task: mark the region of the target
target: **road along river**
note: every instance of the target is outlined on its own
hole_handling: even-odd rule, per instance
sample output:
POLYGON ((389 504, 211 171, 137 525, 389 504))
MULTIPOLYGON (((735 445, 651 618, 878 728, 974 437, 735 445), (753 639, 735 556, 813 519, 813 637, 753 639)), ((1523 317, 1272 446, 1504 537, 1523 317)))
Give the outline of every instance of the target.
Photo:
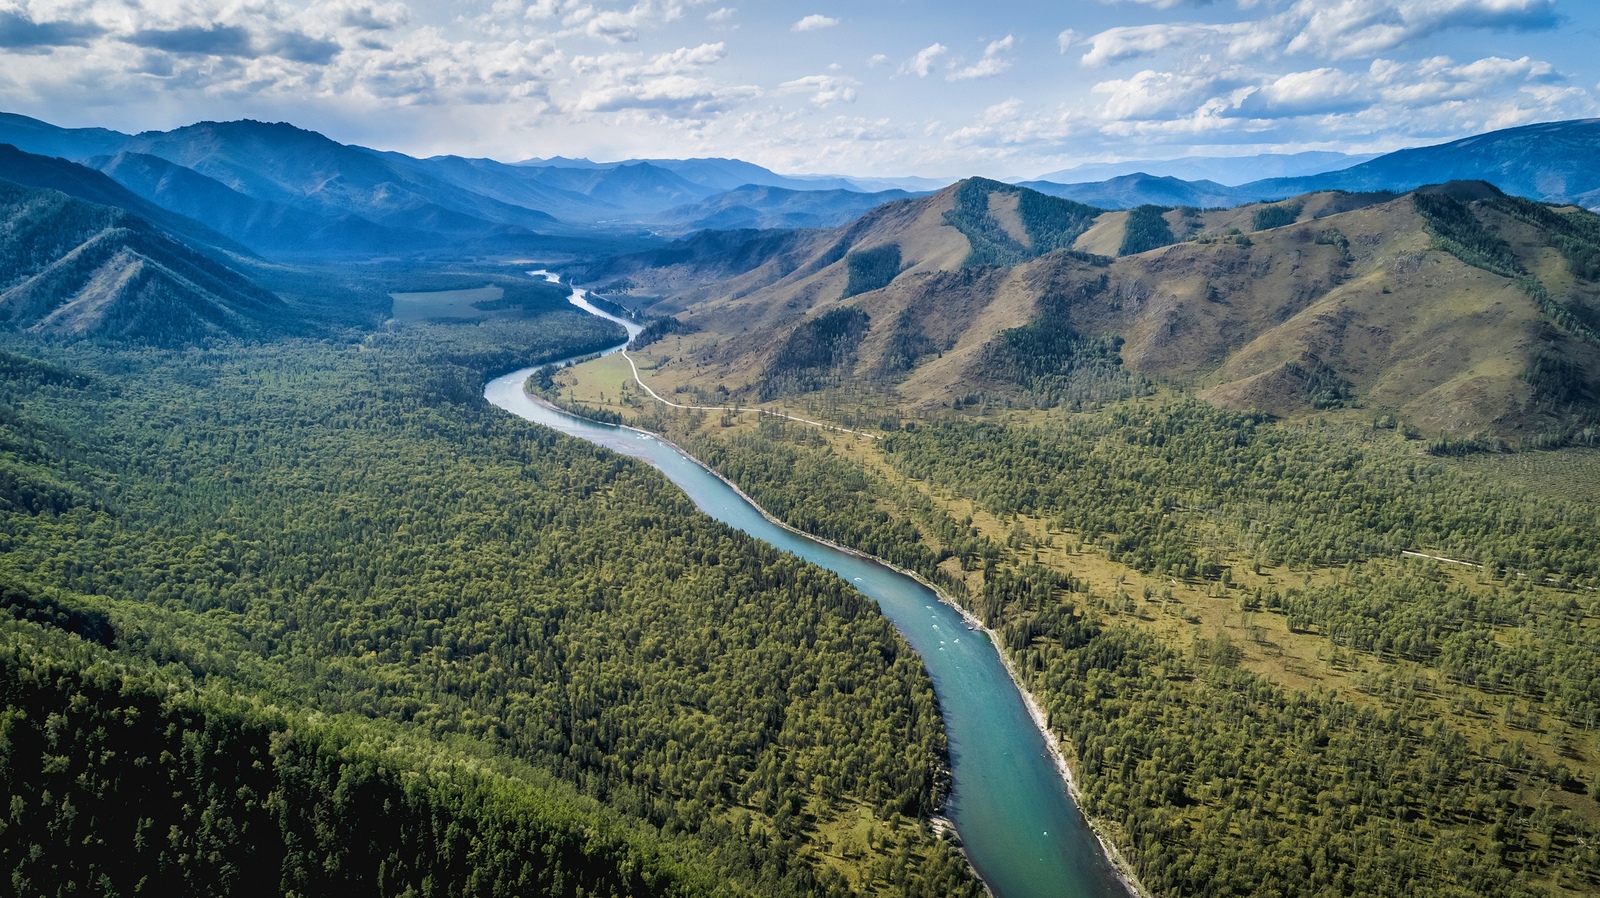
MULTIPOLYGON (((484 390, 489 402, 518 416, 639 459, 655 467, 685 491, 702 512, 835 573, 873 599, 923 659, 934 685, 948 733, 953 789, 945 811, 959 835, 970 861, 998 898, 1125 898, 1130 892, 1069 795, 1062 768, 991 640, 923 583, 867 557, 828 545, 771 521, 741 493, 673 445, 639 430, 587 421, 534 401, 523 388, 535 368, 526 368, 495 379, 484 390)), ((574 290, 573 304, 625 326, 631 339, 640 326, 605 313, 586 301, 582 290, 574 290)))

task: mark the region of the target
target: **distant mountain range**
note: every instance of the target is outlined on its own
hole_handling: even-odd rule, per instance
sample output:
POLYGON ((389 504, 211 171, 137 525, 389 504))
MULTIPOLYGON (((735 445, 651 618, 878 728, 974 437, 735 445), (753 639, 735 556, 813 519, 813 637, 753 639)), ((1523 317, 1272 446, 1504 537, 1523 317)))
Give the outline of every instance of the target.
MULTIPOLYGON (((285 123, 211 122, 133 135, 97 128, 67 129, 19 115, 0 114, 0 142, 22 150, 0 155, 0 177, 132 211, 191 242, 277 257, 375 257, 478 254, 569 258, 617 251, 619 240, 639 246, 705 229, 824 228, 838 226, 880 205, 940 186, 929 180, 782 175, 736 158, 640 159, 611 163, 556 157, 511 163, 456 156, 416 157, 344 144, 285 123)), ((1141 206, 1220 208, 1325 190, 1405 192, 1427 183, 1455 179, 1483 179, 1514 195, 1600 207, 1600 119, 1527 126, 1372 158, 1316 153, 1225 159, 1186 158, 1152 163, 1152 170, 1069 184, 1053 179, 1104 174, 1121 166, 1081 165, 1023 185, 1041 193, 1106 209, 1141 206), (1248 170, 1286 175, 1240 184, 1229 183, 1248 170), (1338 170, 1304 175, 1322 164, 1338 170), (1179 176, 1211 172, 1217 179, 1179 176)))
POLYGON ((1164 160, 1141 160, 1111 163, 1087 163, 1041 175, 1031 180, 1069 184, 1107 180, 1135 174, 1192 181, 1213 181, 1223 185, 1235 186, 1267 178, 1307 176, 1340 170, 1376 158, 1378 154, 1353 155, 1334 152, 1303 152, 1291 154, 1264 154, 1236 157, 1193 156, 1164 160))
MULTIPOLYGON (((906 192, 865 187, 842 177, 788 177, 737 159, 640 160, 606 163, 561 158, 528 160, 517 164, 456 156, 416 157, 343 144, 288 124, 250 121, 204 122, 172 130, 130 135, 104 129, 67 129, 19 115, 0 114, 0 142, 32 155, 73 162, 77 168, 96 170, 145 203, 143 209, 123 196, 110 203, 148 217, 154 208, 193 220, 211 235, 268 255, 368 255, 471 252, 510 253, 551 252, 554 237, 600 240, 618 235, 674 234, 704 227, 829 227, 906 192)), ((0 174, 27 185, 57 187, 24 173, 48 166, 37 160, 0 174)), ((86 186, 96 179, 81 170, 75 179, 86 186)), ((172 230, 196 229, 167 220, 162 225, 172 230)), ((106 198, 66 191, 94 201, 106 198)))
POLYGON ((1400 150, 1340 170, 1296 177, 1275 177, 1232 186, 1213 181, 1189 181, 1140 172, 1095 182, 1060 183, 1048 178, 1022 183, 1043 193, 1111 208, 1126 208, 1146 204, 1169 206, 1225 207, 1325 190, 1405 192, 1424 185, 1456 180, 1483 180, 1508 193, 1549 202, 1570 203, 1592 209, 1600 208, 1600 118, 1538 124, 1491 132, 1435 146, 1400 150))

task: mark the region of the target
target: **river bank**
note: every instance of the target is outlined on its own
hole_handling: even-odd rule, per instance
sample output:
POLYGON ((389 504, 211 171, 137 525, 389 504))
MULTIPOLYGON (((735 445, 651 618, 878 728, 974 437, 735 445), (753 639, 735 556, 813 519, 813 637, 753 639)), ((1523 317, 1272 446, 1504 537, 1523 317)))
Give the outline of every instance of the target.
MULTIPOLYGON (((1046 719, 999 648, 999 640, 957 601, 914 572, 886 563, 856 549, 813 536, 774 517, 737 486, 663 436, 637 427, 597 423, 564 411, 529 390, 533 367, 497 377, 485 387, 484 397, 507 412, 651 464, 683 490, 700 510, 754 537, 837 574, 875 602, 918 656, 933 680, 947 736, 951 790, 941 811, 929 825, 953 827, 960 838, 962 852, 991 893, 1002 898, 1123 898, 1147 895, 1102 834, 1073 804, 1077 790, 1060 745, 1049 731, 1046 719)), ((612 318, 582 302, 581 291, 574 290, 573 305, 612 318)))
MULTIPOLYGON (((613 424, 620 429, 630 431, 668 446, 708 474, 718 480, 747 503, 772 525, 840 552, 879 565, 916 582, 931 592, 940 602, 958 613, 970 631, 983 633, 998 655, 1011 682, 1021 697, 1034 726, 1042 737, 1061 781, 1105 855, 1110 861, 1122 886, 1132 895, 1142 898, 1153 898, 1139 880, 1131 865, 1107 836, 1103 826, 1083 812, 1083 794, 1068 762, 1064 748, 1049 726, 1048 717, 1037 699, 1027 688, 1019 672, 1003 647, 998 634, 958 601, 917 572, 818 535, 805 532, 772 515, 731 480, 701 461, 675 442, 661 434, 625 424, 613 424)), ((575 414, 553 404, 528 388, 524 381, 523 393, 531 401, 557 412, 575 414)), ((947 818, 940 816, 929 822, 938 829, 940 822, 954 829, 947 818)), ((965 846, 960 850, 967 856, 965 846)))

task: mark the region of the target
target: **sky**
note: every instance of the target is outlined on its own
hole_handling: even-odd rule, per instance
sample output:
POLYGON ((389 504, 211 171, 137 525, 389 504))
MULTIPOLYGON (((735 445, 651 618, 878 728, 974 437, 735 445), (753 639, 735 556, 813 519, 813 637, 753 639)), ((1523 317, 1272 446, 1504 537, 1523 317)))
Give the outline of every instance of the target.
POLYGON ((346 142, 423 156, 447 153, 512 160, 556 155, 597 159, 737 156, 782 172, 929 177, 1029 177, 1087 162, 1325 150, 1360 153, 1431 144, 1518 124, 1600 116, 1600 4, 1591 0, 972 0, 458 0, 24 0, 0 0, 0 109, 71 127, 98 126, 133 132, 239 118, 290 122, 346 142))

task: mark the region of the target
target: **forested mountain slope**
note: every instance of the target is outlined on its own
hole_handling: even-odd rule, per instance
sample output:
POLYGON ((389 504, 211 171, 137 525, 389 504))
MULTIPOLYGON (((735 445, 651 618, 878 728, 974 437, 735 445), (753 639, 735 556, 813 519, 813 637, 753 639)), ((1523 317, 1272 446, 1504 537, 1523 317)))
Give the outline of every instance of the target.
POLYGON ((0 180, 0 318, 29 333, 68 337, 100 337, 148 344, 179 345, 218 336, 259 336, 291 330, 296 326, 284 302, 238 272, 186 246, 139 217, 124 210, 83 202, 53 190, 33 189, 0 180))
POLYGON ((8 612, 0 670, 8 710, 3 772, 21 825, 0 831, 0 863, 18 882, 133 891, 142 876, 184 891, 323 894, 414 889, 442 894, 977 895, 978 887, 959 854, 925 822, 944 790, 943 735, 927 674, 890 625, 849 585, 703 517, 660 475, 615 455, 507 417, 480 399, 485 370, 610 344, 618 335, 555 299, 525 316, 470 325, 408 325, 351 339, 226 343, 177 351, 9 339, 0 361, 0 599, 8 612))

